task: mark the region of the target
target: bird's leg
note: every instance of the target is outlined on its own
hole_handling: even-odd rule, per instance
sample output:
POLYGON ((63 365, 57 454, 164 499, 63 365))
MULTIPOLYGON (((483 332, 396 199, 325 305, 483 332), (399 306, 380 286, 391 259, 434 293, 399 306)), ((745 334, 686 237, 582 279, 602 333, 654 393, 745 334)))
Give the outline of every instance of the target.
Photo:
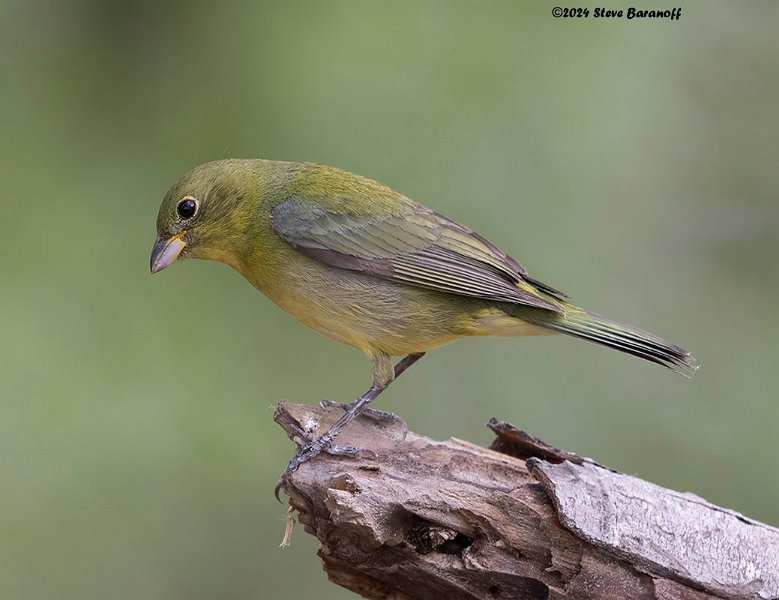
POLYGON ((285 484, 285 479, 301 465, 321 453, 329 451, 334 454, 354 456, 360 453, 359 449, 346 446, 333 446, 333 441, 352 421, 365 411, 369 403, 388 387, 393 380, 421 357, 425 353, 419 353, 406 356, 393 369, 391 358, 384 354, 379 354, 372 357, 374 372, 374 381, 369 390, 347 406, 346 410, 331 428, 321 436, 312 440, 303 430, 298 431, 299 437, 308 442, 305 446, 300 446, 296 454, 288 464, 281 476, 275 490, 275 494, 278 500, 279 489, 285 484))
MULTIPOLYGON (((309 445, 315 440, 312 436, 302 428, 295 424, 290 424, 289 426, 292 431, 293 436, 293 441, 300 447, 304 447, 309 445)), ((361 453, 361 449, 355 447, 330 444, 330 446, 322 449, 322 451, 332 455, 341 456, 357 456, 361 453)))
MULTIPOLYGON (((408 430, 406 423, 397 415, 393 413, 369 408, 364 408, 361 414, 366 417, 379 422, 400 423, 404 438, 408 430)), ((394 367, 394 376, 393 380, 397 379, 400 375, 412 365, 424 356, 424 352, 409 354, 401 359, 394 367)), ((340 402, 325 399, 320 401, 320 406, 325 409, 335 407, 348 411, 358 400, 351 402, 340 402)))
POLYGON ((324 451, 335 454, 350 456, 358 456, 361 449, 347 446, 334 446, 333 441, 365 408, 375 398, 387 387, 388 383, 381 385, 374 383, 368 391, 351 404, 349 409, 345 411, 332 427, 321 436, 312 440, 301 430, 303 440, 311 440, 304 446, 300 446, 296 454, 290 461, 281 476, 275 489, 276 498, 279 499, 279 491, 285 484, 287 477, 296 470, 299 466, 315 457, 324 451))
POLYGON ((410 354, 401 359, 394 367, 394 379, 396 379, 405 371, 425 355, 425 352, 416 353, 410 354))

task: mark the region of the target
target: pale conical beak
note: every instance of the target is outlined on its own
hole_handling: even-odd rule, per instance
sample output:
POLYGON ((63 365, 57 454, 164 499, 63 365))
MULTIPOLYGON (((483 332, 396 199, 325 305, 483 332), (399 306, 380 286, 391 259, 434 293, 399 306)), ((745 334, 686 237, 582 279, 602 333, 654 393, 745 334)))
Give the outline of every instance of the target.
POLYGON ((174 263, 179 256, 187 243, 182 239, 186 231, 184 231, 167 239, 157 238, 153 246, 150 261, 150 269, 152 274, 159 272, 174 263))

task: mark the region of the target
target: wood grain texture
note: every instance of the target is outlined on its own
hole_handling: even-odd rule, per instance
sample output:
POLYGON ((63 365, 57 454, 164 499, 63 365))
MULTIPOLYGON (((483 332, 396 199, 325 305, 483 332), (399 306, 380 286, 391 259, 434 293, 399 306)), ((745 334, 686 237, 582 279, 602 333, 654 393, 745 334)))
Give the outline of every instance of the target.
POLYGON ((675 492, 628 475, 617 473, 588 462, 581 465, 566 463, 556 465, 530 458, 531 472, 538 478, 552 500, 562 524, 580 537, 606 549, 648 571, 655 571, 725 595, 740 598, 779 598, 779 531, 729 510, 712 505, 694 494, 675 492))
MULTIPOLYGON (((439 442, 410 432, 404 439, 401 427, 359 418, 337 441, 366 449, 362 458, 323 456, 303 465, 288 481, 285 489, 302 525, 321 542, 319 554, 330 580, 367 598, 386 599, 685 599, 723 598, 761 600, 779 597, 776 589, 779 531, 685 493, 680 494, 613 471, 570 453, 560 451, 501 421, 490 421, 500 452, 455 439, 439 442)), ((339 410, 327 411, 312 406, 280 403, 273 418, 294 438, 298 427, 312 436, 323 433, 339 415, 339 410)))

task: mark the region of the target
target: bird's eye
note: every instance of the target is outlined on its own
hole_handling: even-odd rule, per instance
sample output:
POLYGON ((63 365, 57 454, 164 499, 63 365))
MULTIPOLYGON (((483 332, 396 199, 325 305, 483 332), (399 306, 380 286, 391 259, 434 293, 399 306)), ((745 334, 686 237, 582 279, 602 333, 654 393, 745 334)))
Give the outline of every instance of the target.
POLYGON ((192 217, 195 213, 197 209, 197 204, 194 199, 190 198, 183 198, 179 203, 177 207, 177 211, 179 215, 182 219, 188 219, 192 217))

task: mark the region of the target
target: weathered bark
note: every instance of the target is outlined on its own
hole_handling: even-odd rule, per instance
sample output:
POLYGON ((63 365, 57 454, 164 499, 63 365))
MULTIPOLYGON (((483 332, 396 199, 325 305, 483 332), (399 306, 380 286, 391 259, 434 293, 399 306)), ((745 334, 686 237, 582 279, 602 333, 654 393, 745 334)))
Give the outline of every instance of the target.
MULTIPOLYGON (((322 456, 305 464, 289 478, 285 490, 301 524, 322 543, 319 553, 330 580, 368 598, 395 599, 687 599, 722 598, 762 600, 779 597, 779 531, 688 494, 675 492, 603 467, 587 459, 555 449, 505 423, 492 420, 489 425, 498 436, 490 450, 454 438, 441 443, 409 432, 404 440, 402 427, 360 418, 347 429, 337 442, 366 449, 362 458, 322 456)), ((317 436, 328 428, 339 413, 310 406, 281 403, 274 418, 295 439, 297 427, 317 436)))

